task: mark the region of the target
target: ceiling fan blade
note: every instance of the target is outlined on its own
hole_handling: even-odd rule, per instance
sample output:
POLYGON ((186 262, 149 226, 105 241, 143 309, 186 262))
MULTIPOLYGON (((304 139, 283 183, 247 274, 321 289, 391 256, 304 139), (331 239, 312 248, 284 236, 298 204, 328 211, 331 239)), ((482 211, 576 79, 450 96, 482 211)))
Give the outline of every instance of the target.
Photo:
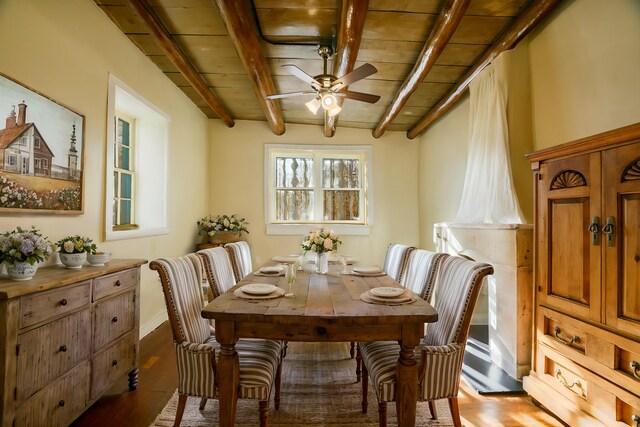
POLYGON ((311 91, 304 91, 294 92, 279 94, 270 95, 265 98, 270 99, 276 99, 290 97, 305 95, 309 95, 313 94, 314 95, 318 92, 314 91, 310 90, 311 91))
POLYGON ((344 95, 346 98, 364 102, 371 103, 376 103, 380 98, 380 96, 376 95, 359 92, 349 91, 345 90, 337 93, 336 95, 344 95))
POLYGON ((331 90, 339 90, 339 88, 347 86, 357 81, 365 78, 377 72, 377 69, 372 65, 368 63, 365 63, 351 72, 334 81, 331 86, 331 90))
POLYGON ((295 65, 291 64, 286 64, 281 67, 286 70, 291 74, 305 82, 318 89, 323 85, 319 82, 295 65))

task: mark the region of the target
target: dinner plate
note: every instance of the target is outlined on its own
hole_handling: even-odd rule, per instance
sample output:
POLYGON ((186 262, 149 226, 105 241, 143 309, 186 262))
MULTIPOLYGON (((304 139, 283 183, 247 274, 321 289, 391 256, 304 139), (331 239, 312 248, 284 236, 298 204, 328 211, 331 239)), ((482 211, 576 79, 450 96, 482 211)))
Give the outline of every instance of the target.
POLYGON ((390 298, 397 297, 403 294, 405 289, 401 288, 393 287, 378 287, 370 289, 370 293, 375 296, 379 297, 390 298))
POLYGON ((271 274, 276 275, 281 273, 282 271, 282 267, 280 266, 265 266, 260 268, 260 273, 267 274, 271 274))
POLYGON ((382 271, 379 267, 375 266, 355 266, 357 267, 353 267, 353 272, 358 273, 373 274, 377 273, 381 273, 382 271))
POLYGON ((276 262, 287 263, 294 263, 298 261, 298 256, 275 256, 271 259, 276 262))
POLYGON ((252 295, 267 295, 275 291, 277 287, 273 285, 269 284, 261 283, 253 283, 242 286, 241 288, 244 293, 252 295))

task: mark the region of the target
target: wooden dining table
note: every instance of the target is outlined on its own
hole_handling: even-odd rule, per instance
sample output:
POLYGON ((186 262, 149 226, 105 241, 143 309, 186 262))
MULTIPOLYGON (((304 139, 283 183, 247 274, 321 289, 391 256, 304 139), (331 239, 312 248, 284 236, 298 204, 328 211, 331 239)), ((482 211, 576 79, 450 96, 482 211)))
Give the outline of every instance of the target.
POLYGON ((400 345, 397 367, 396 409, 399 426, 411 427, 415 425, 418 384, 418 369, 414 354, 415 348, 424 334, 425 323, 437 322, 438 314, 432 306, 419 297, 414 303, 399 305, 371 304, 361 300, 361 294, 372 288, 383 286, 400 287, 399 283, 388 276, 363 277, 339 272, 340 266, 331 265, 328 274, 315 273, 314 265, 310 265, 298 273, 293 289, 294 297, 283 297, 261 300, 242 299, 234 295, 234 291, 244 285, 252 283, 267 283, 289 290, 284 276, 268 277, 252 274, 211 302, 202 311, 202 317, 215 320, 216 338, 220 345, 217 374, 219 393, 219 426, 226 427, 235 425, 238 394, 239 362, 234 343, 240 338, 261 338, 288 341, 323 342, 398 341, 400 345))

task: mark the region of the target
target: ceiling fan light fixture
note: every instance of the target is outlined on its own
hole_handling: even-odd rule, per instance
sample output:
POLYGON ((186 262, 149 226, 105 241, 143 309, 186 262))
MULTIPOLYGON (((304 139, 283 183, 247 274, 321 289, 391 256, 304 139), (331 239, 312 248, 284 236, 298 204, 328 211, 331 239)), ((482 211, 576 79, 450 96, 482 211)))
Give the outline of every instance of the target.
POLYGON ((336 107, 338 102, 337 97, 332 93, 325 93, 321 95, 321 98, 322 106, 325 110, 329 111, 336 107))
POLYGON ((310 111, 315 115, 321 106, 322 105, 320 101, 316 98, 313 98, 312 100, 306 103, 305 104, 310 111))
POLYGON ((338 105, 336 104, 334 107, 328 110, 327 111, 329 116, 334 116, 338 114, 343 109, 338 105))

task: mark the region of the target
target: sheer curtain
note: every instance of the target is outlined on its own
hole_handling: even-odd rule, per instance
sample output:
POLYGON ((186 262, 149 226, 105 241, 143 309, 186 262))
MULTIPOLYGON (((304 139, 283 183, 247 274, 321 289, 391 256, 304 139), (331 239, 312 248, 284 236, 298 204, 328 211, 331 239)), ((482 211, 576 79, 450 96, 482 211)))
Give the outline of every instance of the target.
POLYGON ((518 202, 513 183, 509 158, 509 144, 508 127, 506 114, 507 94, 506 70, 508 57, 503 54, 479 73, 470 84, 470 135, 467 166, 460 206, 456 216, 456 223, 480 223, 523 224, 524 218, 518 202))

